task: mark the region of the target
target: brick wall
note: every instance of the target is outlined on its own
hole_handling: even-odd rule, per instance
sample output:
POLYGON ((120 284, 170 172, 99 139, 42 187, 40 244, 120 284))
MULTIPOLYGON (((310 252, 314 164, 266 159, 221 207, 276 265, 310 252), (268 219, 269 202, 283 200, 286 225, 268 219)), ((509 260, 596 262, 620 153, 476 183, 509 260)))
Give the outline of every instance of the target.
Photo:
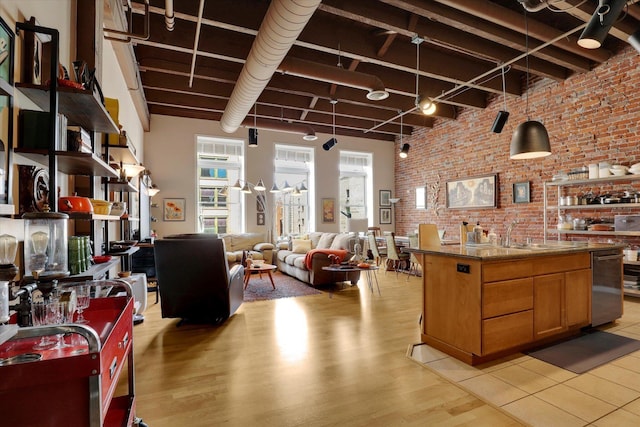
MULTIPOLYGON (((479 222, 485 228, 494 227, 499 235, 503 235, 509 223, 518 217, 520 224, 514 229, 513 237, 521 241, 526 237, 543 238, 543 183, 560 171, 568 172, 573 169, 604 160, 629 166, 640 161, 639 139, 640 99, 640 56, 633 48, 629 47, 589 73, 574 75, 562 82, 540 79, 531 82, 529 90, 529 119, 543 122, 550 135, 552 155, 541 159, 525 160, 509 160, 509 151, 511 138, 516 127, 526 120, 526 95, 517 99, 507 99, 507 109, 511 115, 501 134, 492 133, 490 129, 498 111, 503 108, 502 96, 494 98, 484 111, 467 109, 460 113, 456 120, 437 120, 434 128, 417 130, 409 137, 404 137, 403 143, 411 143, 410 156, 405 159, 396 158, 396 195, 401 198, 396 211, 396 234, 403 235, 417 229, 417 223, 435 223, 446 230, 446 237, 458 238, 461 221, 479 222), (494 209, 453 210, 445 207, 446 199, 445 190, 447 180, 495 173, 498 177, 498 207, 494 209), (531 203, 512 203, 512 183, 530 181, 531 203), (428 186, 428 210, 415 210, 415 186, 428 186), (434 209, 434 187, 439 183, 437 202, 438 209, 434 209)), ((615 214, 640 213, 640 208, 633 210, 566 212, 581 217, 611 217, 615 214)), ((591 190, 598 194, 629 189, 640 191, 640 183, 633 186, 625 184, 622 188, 587 187, 571 189, 577 193, 591 190)), ((573 238, 607 241, 608 237, 582 236, 573 238)), ((557 214, 550 211, 551 220, 555 226, 557 214)), ((637 245, 640 241, 625 240, 616 236, 616 241, 628 241, 637 245)), ((396 153, 401 149, 396 141, 396 153)))

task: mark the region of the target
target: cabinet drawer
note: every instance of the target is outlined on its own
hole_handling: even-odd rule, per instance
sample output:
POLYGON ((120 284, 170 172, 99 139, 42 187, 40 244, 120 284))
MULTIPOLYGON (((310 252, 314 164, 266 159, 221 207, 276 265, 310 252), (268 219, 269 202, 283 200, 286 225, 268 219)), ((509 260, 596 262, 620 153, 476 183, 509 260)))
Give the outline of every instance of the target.
POLYGON ((486 355, 527 343, 533 340, 533 310, 526 311, 493 318, 482 321, 482 354, 486 355))
POLYGON ((589 252, 578 253, 565 255, 558 255, 540 258, 540 262, 536 262, 534 268, 534 275, 541 275, 564 272, 573 270, 590 268, 591 261, 589 252))
POLYGON ((489 283, 483 285, 482 301, 482 318, 485 319, 512 313, 533 309, 533 278, 529 277, 527 278, 489 283))
POLYGON ((533 274, 533 261, 529 259, 524 260, 512 260, 504 262, 499 262, 487 264, 483 264, 482 271, 483 276, 482 279, 484 283, 514 279, 532 276, 533 274))

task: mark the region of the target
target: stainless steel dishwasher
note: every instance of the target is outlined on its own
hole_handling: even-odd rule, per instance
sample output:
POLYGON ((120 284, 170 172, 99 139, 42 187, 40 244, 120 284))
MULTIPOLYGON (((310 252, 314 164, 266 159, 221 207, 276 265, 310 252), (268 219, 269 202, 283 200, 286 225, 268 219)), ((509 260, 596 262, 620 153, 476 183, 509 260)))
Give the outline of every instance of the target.
POLYGON ((592 272, 592 326, 598 326, 616 320, 622 316, 623 296, 623 266, 622 261, 623 255, 621 249, 606 249, 592 252, 591 262, 592 272))

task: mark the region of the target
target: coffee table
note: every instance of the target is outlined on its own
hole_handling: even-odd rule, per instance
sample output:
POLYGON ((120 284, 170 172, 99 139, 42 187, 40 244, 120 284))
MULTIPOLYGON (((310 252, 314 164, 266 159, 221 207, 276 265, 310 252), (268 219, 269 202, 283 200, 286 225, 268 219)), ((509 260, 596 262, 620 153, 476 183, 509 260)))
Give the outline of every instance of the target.
POLYGON ((377 275, 371 273, 377 271, 379 267, 371 264, 369 268, 360 268, 356 266, 338 266, 340 267, 328 266, 322 267, 322 270, 329 271, 335 274, 338 273, 345 273, 352 272, 356 271, 365 272, 367 280, 368 285, 372 293, 374 292, 373 287, 373 281, 374 279, 378 290, 379 295, 381 295, 379 284, 377 279, 377 275))
POLYGON ((273 288, 276 289, 271 272, 277 268, 277 266, 269 264, 264 264, 256 265, 252 264, 250 268, 245 267, 244 288, 245 290, 247 287, 252 273, 257 272, 262 279, 262 273, 267 273, 273 288))

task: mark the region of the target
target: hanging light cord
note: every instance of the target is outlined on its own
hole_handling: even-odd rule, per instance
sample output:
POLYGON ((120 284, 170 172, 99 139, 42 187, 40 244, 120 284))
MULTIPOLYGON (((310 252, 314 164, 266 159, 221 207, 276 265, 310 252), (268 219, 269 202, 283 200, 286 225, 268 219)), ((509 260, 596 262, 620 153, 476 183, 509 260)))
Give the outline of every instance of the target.
POLYGON ((400 116, 400 144, 402 148, 403 136, 403 116, 402 111, 399 112, 400 116))
POLYGON ((257 103, 255 103, 254 106, 254 128, 257 128, 257 103))
POLYGON ((528 93, 529 87, 529 53, 528 55, 529 47, 528 24, 527 13, 526 8, 524 13, 525 19, 525 50, 526 54, 525 58, 526 64, 526 94, 525 92, 526 100, 526 109, 527 121, 529 121, 529 97, 528 93))
POLYGON ((418 101, 419 95, 419 51, 420 43, 416 43, 416 93, 416 102, 418 101))
POLYGON ((335 106, 336 102, 332 102, 332 112, 333 112, 332 116, 333 120, 332 119, 333 129, 333 137, 335 140, 335 106))
POLYGON ((505 73, 505 69, 504 64, 501 68, 502 79, 503 99, 504 111, 507 111, 506 100, 506 92, 505 73))

